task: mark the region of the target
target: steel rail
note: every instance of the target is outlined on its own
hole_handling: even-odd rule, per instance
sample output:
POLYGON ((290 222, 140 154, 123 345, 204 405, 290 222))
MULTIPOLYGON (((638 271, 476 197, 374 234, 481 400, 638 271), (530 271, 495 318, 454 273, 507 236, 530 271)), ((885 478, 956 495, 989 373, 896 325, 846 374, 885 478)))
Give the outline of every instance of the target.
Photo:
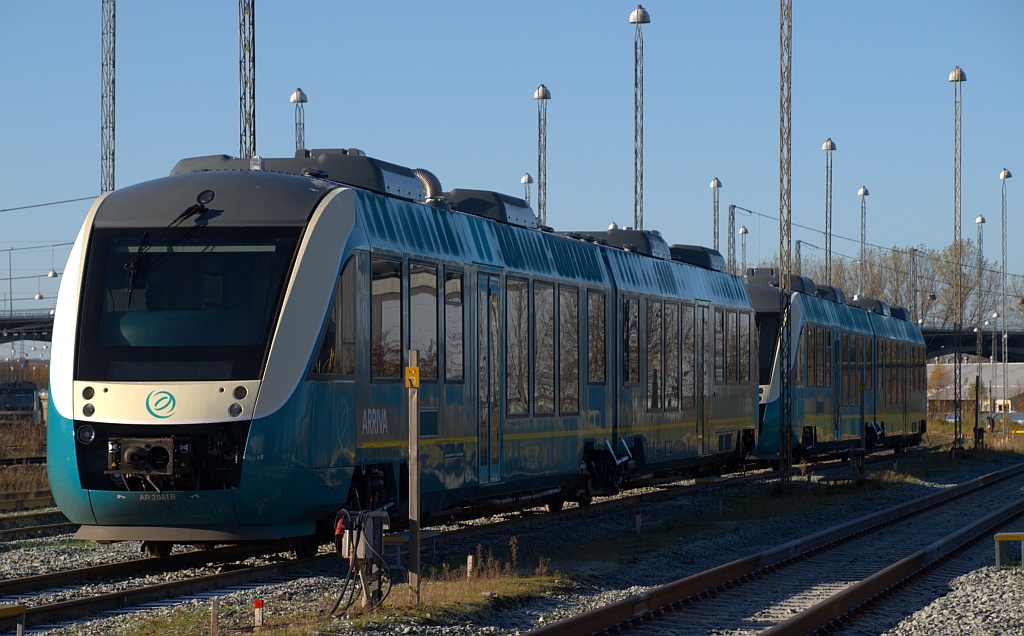
POLYGON ((825 628, 832 623, 930 567, 952 557, 960 548, 990 533, 994 530, 1024 513, 1024 500, 1019 500, 934 542, 921 550, 893 564, 838 593, 807 610, 767 630, 760 632, 760 636, 803 636, 825 628))
POLYGON ((77 530, 80 526, 77 524, 65 521, 58 523, 32 525, 10 528, 0 529, 0 541, 7 540, 15 538, 41 534, 49 535, 70 532, 77 530))
POLYGON ((759 571, 780 566, 786 562, 821 550, 834 543, 863 534, 881 525, 934 508, 955 499, 1024 473, 1024 464, 1019 464, 969 481, 949 489, 803 537, 776 547, 658 587, 604 607, 556 622, 528 632, 532 636, 554 635, 567 633, 580 634, 593 634, 640 624, 663 610, 679 607, 686 600, 714 594, 756 576, 759 571))
MULTIPOLYGON (((318 566, 338 557, 333 554, 260 566, 255 566, 182 580, 168 582, 126 590, 120 590, 91 597, 28 607, 25 614, 25 627, 53 624, 62 621, 84 617, 100 612, 129 608, 147 603, 255 582, 284 577, 318 566)), ((13 629, 16 625, 16 618, 0 618, 0 629, 13 629)))

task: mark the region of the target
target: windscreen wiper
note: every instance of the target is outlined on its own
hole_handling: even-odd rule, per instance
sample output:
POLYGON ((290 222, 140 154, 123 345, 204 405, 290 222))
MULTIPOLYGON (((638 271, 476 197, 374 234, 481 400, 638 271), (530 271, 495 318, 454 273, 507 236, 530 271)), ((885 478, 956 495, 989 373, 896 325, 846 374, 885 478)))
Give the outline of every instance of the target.
MULTIPOLYGON (((188 207, 156 235, 155 239, 160 239, 168 231, 176 228, 192 216, 198 216, 208 211, 206 204, 211 202, 216 194, 211 190, 204 190, 197 197, 197 203, 193 204, 188 207)), ((142 259, 152 245, 148 240, 149 232, 143 234, 134 257, 123 266, 129 273, 127 288, 128 296, 128 307, 130 307, 132 294, 137 280, 142 268, 142 259)), ((198 226, 189 229, 184 236, 179 237, 171 245, 177 244, 192 234, 198 226)))

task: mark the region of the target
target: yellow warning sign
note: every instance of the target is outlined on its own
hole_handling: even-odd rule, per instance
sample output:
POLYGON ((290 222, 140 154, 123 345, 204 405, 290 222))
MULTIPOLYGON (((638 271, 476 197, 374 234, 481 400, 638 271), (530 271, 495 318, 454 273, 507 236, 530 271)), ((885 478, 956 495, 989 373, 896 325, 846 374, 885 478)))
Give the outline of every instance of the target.
POLYGON ((419 388, 419 374, 420 370, 419 367, 411 367, 405 367, 405 384, 406 388, 419 388))

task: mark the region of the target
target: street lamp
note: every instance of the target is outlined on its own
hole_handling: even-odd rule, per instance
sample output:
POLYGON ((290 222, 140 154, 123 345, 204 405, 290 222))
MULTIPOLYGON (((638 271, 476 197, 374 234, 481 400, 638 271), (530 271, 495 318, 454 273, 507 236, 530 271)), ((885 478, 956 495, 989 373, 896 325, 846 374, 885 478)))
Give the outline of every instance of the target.
MULTIPOLYGON (((1013 176, 1007 169, 1003 168, 999 174, 1002 185, 1002 227, 1001 291, 1002 307, 1003 316, 1007 316, 1006 299, 1006 289, 1007 273, 1006 269, 1007 253, 1007 216, 1006 193, 1006 180, 1013 176)), ((1002 383, 1003 389, 1002 393, 1003 407, 1002 418, 1003 432, 1006 433, 1007 429, 1008 406, 1006 393, 1008 380, 1007 372, 1008 342, 1007 322, 1004 317, 1002 332, 1002 383)))
POLYGON ((709 186, 713 191, 713 248, 717 251, 719 248, 719 191, 723 185, 717 177, 712 179, 709 186))
POLYGON ((861 186, 857 193, 861 198, 861 208, 860 261, 860 271, 858 293, 863 295, 863 288, 866 272, 865 265, 866 225, 866 196, 870 195, 866 186, 861 186))
POLYGON ((978 305, 979 317, 981 313, 983 302, 983 292, 982 288, 983 276, 983 226, 986 221, 982 215, 978 215, 976 219, 977 233, 977 244, 978 248, 977 261, 977 277, 978 305))
POLYGON ((961 84, 967 80, 966 73, 957 65, 949 75, 948 80, 954 84, 954 233, 953 242, 955 270, 954 283, 954 375, 953 379, 954 389, 953 401, 954 421, 954 458, 962 448, 962 402, 961 390, 962 374, 961 343, 964 315, 963 273, 961 231, 961 103, 962 99, 961 84))
POLYGON ((306 94, 298 87, 290 97, 290 102, 295 104, 295 137, 296 153, 304 152, 305 148, 304 133, 304 104, 308 102, 306 94))
POLYGON ((540 84, 535 91, 533 98, 537 100, 538 108, 538 170, 537 191, 538 203, 537 216, 539 225, 546 225, 546 151, 547 105, 551 97, 551 92, 544 84, 540 84))
POLYGON ((741 267, 742 273, 746 273, 746 243, 748 231, 746 226, 740 226, 739 233, 741 237, 741 245, 742 265, 741 267))
POLYGON ((629 22, 635 25, 634 50, 634 229, 643 230, 643 77, 643 48, 642 25, 650 23, 650 15, 639 3, 637 7, 630 15, 629 22))
POLYGON ((991 408, 990 411, 995 412, 995 401, 992 389, 994 382, 996 368, 995 364, 997 356, 996 339, 996 323, 999 317, 999 312, 995 310, 992 314, 992 329, 991 352, 990 395, 991 408))
POLYGON ((836 144, 828 137, 822 146, 822 150, 826 152, 826 191, 825 214, 825 269, 826 285, 832 285, 832 269, 831 262, 832 252, 831 248, 832 224, 832 152, 836 150, 836 144))
POLYGON ((530 206, 530 185, 534 182, 532 177, 529 173, 525 173, 521 179, 521 183, 524 187, 524 199, 527 205, 530 206))

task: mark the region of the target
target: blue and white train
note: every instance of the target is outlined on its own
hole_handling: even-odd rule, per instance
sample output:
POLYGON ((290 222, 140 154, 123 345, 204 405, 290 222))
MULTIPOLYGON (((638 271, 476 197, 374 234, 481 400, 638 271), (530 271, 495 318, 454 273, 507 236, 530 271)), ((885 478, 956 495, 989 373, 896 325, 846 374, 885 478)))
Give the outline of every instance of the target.
MULTIPOLYGON (((925 345, 920 331, 904 307, 890 307, 882 301, 862 296, 848 302, 843 291, 828 285, 816 285, 809 279, 794 275, 789 309, 791 437, 789 445, 797 459, 829 456, 860 449, 869 452, 888 447, 897 452, 919 443, 926 430, 927 402, 925 345)), ((761 400, 760 428, 754 456, 777 460, 781 441, 780 419, 781 360, 778 273, 773 270, 751 270, 745 277, 748 292, 757 311, 761 350, 759 376, 761 400)))
POLYGON ((754 449, 758 424, 758 346, 755 311, 741 278, 727 273, 719 253, 701 247, 668 244, 657 232, 626 229, 560 234, 539 226, 525 201, 494 192, 456 189, 444 193, 434 175, 369 158, 354 150, 312 150, 284 159, 204 157, 180 161, 170 176, 103 194, 92 206, 70 255, 55 310, 49 403, 48 470, 54 498, 69 519, 81 525, 80 539, 142 541, 158 556, 172 545, 281 540, 306 553, 326 536, 337 509, 389 509, 401 517, 408 498, 408 431, 402 376, 409 349, 419 351, 422 510, 433 515, 475 504, 537 500, 554 507, 616 491, 632 477, 668 470, 712 471, 754 449))

